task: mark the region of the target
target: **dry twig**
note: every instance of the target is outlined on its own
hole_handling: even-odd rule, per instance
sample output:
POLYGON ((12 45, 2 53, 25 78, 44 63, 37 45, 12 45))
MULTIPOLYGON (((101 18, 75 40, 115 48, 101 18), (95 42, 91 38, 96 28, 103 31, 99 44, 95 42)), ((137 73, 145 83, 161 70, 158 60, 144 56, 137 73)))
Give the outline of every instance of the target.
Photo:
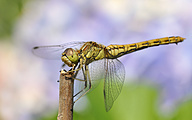
POLYGON ((57 120, 73 120, 73 90, 74 80, 72 79, 73 73, 71 72, 66 72, 62 70, 60 74, 60 86, 59 90, 60 88, 59 97, 59 109, 58 113, 57 120))

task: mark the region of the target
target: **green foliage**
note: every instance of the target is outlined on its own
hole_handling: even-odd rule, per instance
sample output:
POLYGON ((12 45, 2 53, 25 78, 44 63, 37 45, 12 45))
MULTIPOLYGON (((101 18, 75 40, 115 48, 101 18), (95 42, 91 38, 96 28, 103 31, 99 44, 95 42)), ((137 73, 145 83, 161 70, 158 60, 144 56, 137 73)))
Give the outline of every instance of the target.
POLYGON ((55 111, 54 113, 47 113, 46 115, 40 116, 42 117, 35 119, 38 120, 56 120, 57 118, 57 113, 59 112, 55 111))
POLYGON ((83 116, 80 114, 75 113, 74 116, 74 120, 76 119, 81 120, 107 120, 151 120, 149 119, 155 120, 153 119, 157 120, 158 119, 158 115, 156 114, 154 106, 156 98, 156 93, 155 91, 150 89, 150 88, 145 87, 125 86, 124 87, 119 97, 114 103, 113 107, 112 108, 109 112, 106 112, 104 106, 103 94, 101 90, 102 88, 102 86, 100 86, 100 88, 95 90, 91 93, 88 96, 90 100, 91 104, 91 110, 85 114, 83 114, 83 116))
POLYGON ((192 111, 192 101, 182 104, 181 105, 178 109, 178 110, 173 111, 173 114, 164 115, 164 116, 159 113, 158 112, 157 104, 158 94, 157 90, 151 87, 142 85, 128 85, 123 87, 122 92, 115 102, 111 110, 108 112, 105 111, 104 100, 102 89, 104 87, 101 85, 97 88, 91 93, 87 95, 91 103, 88 112, 84 113, 83 114, 74 112, 74 120, 191 120, 192 118, 191 109, 192 111))
MULTIPOLYGON (((190 101, 180 105, 180 107, 172 114, 163 116, 158 113, 157 103, 158 93, 155 89, 148 86, 140 85, 130 85, 124 86, 122 92, 115 102, 111 110, 108 112, 105 111, 103 92, 102 91, 103 87, 104 86, 100 85, 96 89, 87 95, 90 101, 89 106, 84 112, 80 113, 78 113, 74 111, 74 120, 192 120, 192 116, 191 112, 192 108, 192 101, 190 101)), ((42 118, 38 120, 55 120, 57 116, 55 113, 54 115, 50 116, 51 115, 42 118)))
POLYGON ((19 14, 20 14, 23 7, 23 2, 27 0, 0 0, 0 37, 4 37, 12 35, 11 34, 14 23, 19 14))
POLYGON ((192 101, 189 101, 181 105, 179 109, 178 108, 178 112, 177 112, 172 120, 192 120, 192 113, 191 115, 192 107, 192 101))

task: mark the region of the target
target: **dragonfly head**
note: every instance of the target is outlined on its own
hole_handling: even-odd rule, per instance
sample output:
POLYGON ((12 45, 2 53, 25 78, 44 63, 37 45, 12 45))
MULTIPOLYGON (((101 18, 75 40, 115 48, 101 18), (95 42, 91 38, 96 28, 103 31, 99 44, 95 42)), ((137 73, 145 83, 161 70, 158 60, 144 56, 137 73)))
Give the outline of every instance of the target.
POLYGON ((75 64, 77 64, 79 59, 78 52, 71 48, 67 48, 62 54, 62 58, 61 56, 62 61, 70 67, 71 67, 75 64))

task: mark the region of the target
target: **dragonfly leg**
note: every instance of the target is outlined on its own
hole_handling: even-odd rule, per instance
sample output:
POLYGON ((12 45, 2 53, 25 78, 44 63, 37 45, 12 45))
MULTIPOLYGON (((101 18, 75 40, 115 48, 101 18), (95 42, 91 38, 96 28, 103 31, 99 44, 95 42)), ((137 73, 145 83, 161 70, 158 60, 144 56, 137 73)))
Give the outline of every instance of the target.
MULTIPOLYGON (((83 89, 84 91, 87 87, 87 80, 83 67, 82 70, 84 76, 84 80, 74 78, 77 80, 86 82, 85 83, 85 84, 84 88, 77 93, 72 97, 74 97, 81 93, 82 91, 83 93, 83 89)), ((77 73, 79 72, 75 72, 77 73)), ((76 75, 77 75, 78 74, 76 74, 76 75)))
MULTIPOLYGON (((78 72, 77 70, 75 74, 72 78, 79 81, 85 81, 85 79, 83 80, 84 79, 80 79, 76 78, 77 75, 79 70, 82 69, 84 75, 83 65, 81 68, 80 64, 77 69, 79 69, 78 72)), ((76 64, 75 66, 72 66, 74 67, 70 69, 69 72, 73 71, 77 66, 76 64)), ((85 77, 84 76, 84 78, 85 78, 85 77)))
MULTIPOLYGON (((74 95, 73 97, 75 97, 85 90, 87 87, 87 81, 85 81, 85 85, 84 88, 74 95)), ((74 102, 74 103, 82 97, 82 95, 74 102)))
MULTIPOLYGON (((76 72, 76 75, 75 75, 71 78, 81 81, 85 81, 80 79, 79 79, 75 77, 73 77, 77 75, 77 74, 79 70, 83 68, 83 61, 84 60, 80 59, 80 63, 78 64, 74 64, 74 66, 67 72, 72 72, 76 72), (76 70, 75 68, 78 66, 78 68, 76 70)), ((66 73, 67 71, 65 69, 66 73)))
MULTIPOLYGON (((70 72, 78 71, 82 68, 86 61, 86 59, 80 58, 80 60, 79 67, 76 69, 72 69, 70 72)), ((75 66, 76 66, 76 65, 75 64, 75 66)))
MULTIPOLYGON (((89 89, 86 91, 84 91, 86 92, 82 94, 78 99, 74 101, 74 103, 78 101, 78 100, 89 92, 91 88, 91 81, 89 72, 88 67, 88 65, 85 65, 85 71, 84 75, 85 79, 85 88, 83 89, 79 92, 78 91, 78 95, 80 93, 87 88, 87 77, 88 75, 89 83, 89 89)), ((77 94, 76 93, 76 95, 77 95, 77 94)))

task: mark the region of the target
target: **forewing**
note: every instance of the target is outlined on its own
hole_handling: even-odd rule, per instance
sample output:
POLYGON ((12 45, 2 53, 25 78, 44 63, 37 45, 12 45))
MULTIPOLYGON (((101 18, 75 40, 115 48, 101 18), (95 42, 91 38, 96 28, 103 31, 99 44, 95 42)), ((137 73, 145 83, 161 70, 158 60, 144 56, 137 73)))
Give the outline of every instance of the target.
POLYGON ((105 59, 105 72, 106 70, 105 74, 104 89, 104 95, 105 105, 106 111, 109 111, 111 108, 115 100, 116 100, 120 93, 123 85, 124 84, 125 76, 125 69, 123 64, 117 59, 105 59))
POLYGON ((51 59, 60 60, 62 55, 62 54, 66 48, 80 49, 80 47, 86 42, 69 42, 71 43, 67 43, 59 45, 42 46, 37 46, 32 49, 33 54, 35 54, 37 56, 42 57, 40 58, 51 59))

